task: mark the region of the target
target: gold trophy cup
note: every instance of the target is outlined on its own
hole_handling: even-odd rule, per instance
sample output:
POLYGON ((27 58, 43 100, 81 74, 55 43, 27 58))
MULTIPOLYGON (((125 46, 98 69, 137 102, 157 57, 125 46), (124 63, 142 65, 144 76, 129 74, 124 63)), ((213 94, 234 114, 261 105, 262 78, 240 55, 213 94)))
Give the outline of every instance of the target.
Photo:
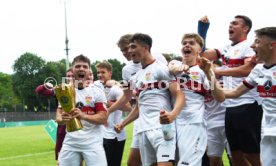
MULTIPOLYGON (((60 84, 55 87, 55 93, 57 98, 59 102, 62 107, 63 111, 70 113, 73 107, 74 109, 75 105, 75 89, 73 85, 72 84, 68 84, 62 83, 64 84, 60 84)), ((66 123, 66 128, 68 132, 71 132, 79 130, 83 128, 83 127, 80 120, 78 118, 74 118, 67 122, 66 123)))

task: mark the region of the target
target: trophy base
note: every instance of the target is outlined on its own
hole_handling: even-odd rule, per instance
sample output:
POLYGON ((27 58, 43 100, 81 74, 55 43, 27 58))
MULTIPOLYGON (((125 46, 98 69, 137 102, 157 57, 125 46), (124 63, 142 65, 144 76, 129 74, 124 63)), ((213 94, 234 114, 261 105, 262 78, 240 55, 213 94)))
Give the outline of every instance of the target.
POLYGON ((66 128, 68 132, 73 132, 74 131, 81 130, 83 127, 80 120, 76 118, 73 118, 73 119, 66 123, 66 128))

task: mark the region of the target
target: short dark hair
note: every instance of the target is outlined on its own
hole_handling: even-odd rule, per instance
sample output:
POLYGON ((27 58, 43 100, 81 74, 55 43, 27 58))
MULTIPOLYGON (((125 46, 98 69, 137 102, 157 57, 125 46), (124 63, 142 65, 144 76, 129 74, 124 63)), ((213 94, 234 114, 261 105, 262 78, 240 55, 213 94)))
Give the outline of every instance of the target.
POLYGON ((259 29, 255 30, 256 35, 259 36, 266 36, 274 40, 276 40, 276 27, 266 27, 259 29))
POLYGON ((126 34, 122 36, 121 36, 117 43, 117 46, 121 47, 120 46, 120 45, 127 44, 131 43, 130 42, 130 38, 132 37, 132 34, 126 34))
POLYGON ((149 50, 151 49, 152 45, 152 39, 149 35, 140 33, 136 33, 130 38, 130 42, 135 42, 135 41, 140 43, 143 44, 144 44, 149 46, 149 50))
POLYGON ((76 62, 80 62, 79 61, 88 63, 88 64, 90 68, 91 62, 90 64, 90 59, 87 57, 81 54, 81 55, 76 56, 73 60, 72 64, 73 66, 76 62))
POLYGON ((252 21, 248 16, 242 15, 237 15, 233 18, 238 18, 243 20, 245 25, 249 27, 248 32, 247 30, 247 35, 249 33, 252 27, 252 21))

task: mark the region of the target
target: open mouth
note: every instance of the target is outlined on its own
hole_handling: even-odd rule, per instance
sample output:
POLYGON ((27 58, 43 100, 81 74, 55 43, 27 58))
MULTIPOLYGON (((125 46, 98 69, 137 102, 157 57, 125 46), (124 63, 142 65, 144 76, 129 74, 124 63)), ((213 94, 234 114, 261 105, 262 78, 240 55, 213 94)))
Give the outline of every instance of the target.
POLYGON ((81 79, 85 77, 85 74, 81 73, 82 74, 78 74, 78 78, 82 78, 81 79))
POLYGON ((233 30, 229 30, 229 33, 230 35, 234 33, 234 31, 233 30))
POLYGON ((183 50, 183 54, 186 55, 187 54, 191 54, 193 52, 190 50, 183 50))

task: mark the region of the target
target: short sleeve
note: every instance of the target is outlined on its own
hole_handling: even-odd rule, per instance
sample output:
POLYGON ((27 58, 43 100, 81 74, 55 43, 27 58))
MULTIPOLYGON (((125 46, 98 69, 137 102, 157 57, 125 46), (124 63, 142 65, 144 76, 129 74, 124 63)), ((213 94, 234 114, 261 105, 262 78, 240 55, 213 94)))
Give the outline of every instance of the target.
POLYGON ((257 82, 256 81, 260 72, 260 66, 261 68, 260 64, 258 65, 256 65, 255 68, 254 67, 248 76, 243 82, 243 83, 247 88, 252 89, 257 85, 257 82))

